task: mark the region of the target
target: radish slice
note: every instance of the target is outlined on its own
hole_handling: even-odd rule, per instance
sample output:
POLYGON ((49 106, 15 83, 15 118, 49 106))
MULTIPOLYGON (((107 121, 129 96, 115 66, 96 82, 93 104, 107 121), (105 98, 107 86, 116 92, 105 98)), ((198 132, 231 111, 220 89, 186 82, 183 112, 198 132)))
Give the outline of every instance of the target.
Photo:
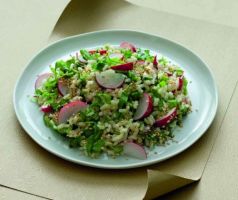
POLYGON ((158 65, 157 59, 157 55, 154 56, 153 65, 156 66, 158 65))
POLYGON ((176 83, 177 89, 178 91, 182 89, 183 85, 183 79, 184 78, 180 77, 178 79, 177 77, 176 83))
POLYGON ((136 61, 136 64, 139 65, 144 65, 145 63, 145 61, 143 60, 140 60, 136 61))
POLYGON ((87 103, 83 102, 79 100, 75 101, 69 103, 65 105, 60 109, 58 117, 58 121, 60 124, 63 123, 67 122, 68 119, 73 115, 86 108, 87 107, 87 103))
POLYGON ((97 52, 96 50, 89 50, 88 52, 91 54, 93 54, 97 52))
POLYGON ((62 79, 62 78, 58 80, 58 90, 61 96, 64 96, 68 94, 69 93, 69 89, 67 83, 64 79, 62 79))
POLYGON ((162 127, 168 124, 169 123, 176 117, 177 113, 177 109, 175 108, 172 109, 164 116, 156 120, 154 125, 157 127, 162 127))
POLYGON ((45 113, 48 113, 53 111, 53 108, 49 105, 42 105, 40 108, 41 111, 45 113))
POLYGON ((53 75, 52 73, 46 73, 39 75, 35 83, 35 89, 36 89, 40 88, 43 84, 49 77, 53 75))
POLYGON ((122 42, 120 45, 121 48, 129 49, 133 52, 136 52, 136 47, 134 45, 127 42, 122 42))
MULTIPOLYGON (((107 53, 107 50, 99 50, 100 55, 103 55, 107 53)), ((89 50, 88 52, 91 54, 93 54, 97 53, 97 50, 89 50)))
POLYGON ((173 75, 171 72, 166 72, 167 76, 169 77, 173 75))
POLYGON ((76 52, 76 57, 80 62, 85 63, 87 62, 82 56, 81 54, 80 56, 78 52, 76 52))
POLYGON ((100 55, 103 55, 107 53, 107 50, 101 50, 99 51, 100 55))
POLYGON ((141 160, 145 160, 147 157, 146 153, 143 147, 138 144, 137 144, 133 142, 126 142, 124 145, 124 154, 130 156, 141 160))
POLYGON ((116 70, 124 71, 128 71, 133 69, 133 64, 131 61, 130 63, 120 64, 121 65, 112 66, 111 69, 116 70))
POLYGON ((114 58, 123 59, 124 55, 123 57, 123 54, 119 53, 113 53, 109 55, 109 58, 114 59, 114 58))
POLYGON ((138 107, 135 114, 133 118, 134 120, 138 120, 143 118, 149 116, 153 110, 153 103, 152 98, 149 94, 145 93, 144 93, 141 99, 140 99, 138 107))
POLYGON ((124 75, 119 73, 114 73, 116 72, 112 70, 108 70, 100 73, 96 73, 96 82, 102 87, 108 89, 114 89, 120 87, 124 83, 125 77, 124 75))

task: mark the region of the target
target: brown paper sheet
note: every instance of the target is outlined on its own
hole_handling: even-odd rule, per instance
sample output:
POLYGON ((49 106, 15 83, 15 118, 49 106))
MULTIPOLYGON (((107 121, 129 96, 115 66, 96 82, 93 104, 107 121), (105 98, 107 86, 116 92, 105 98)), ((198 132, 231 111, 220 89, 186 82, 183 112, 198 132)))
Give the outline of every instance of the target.
MULTIPOLYGON (((168 179, 178 183, 177 186, 171 186, 170 191, 186 184, 192 180, 199 180, 202 174, 212 146, 212 142, 218 132, 221 123, 231 95, 236 79, 230 80, 229 76, 225 78, 219 69, 223 70, 223 65, 219 64, 221 56, 224 52, 224 46, 221 50, 219 47, 224 42, 219 39, 227 36, 223 28, 212 24, 204 24, 200 21, 194 24, 193 20, 180 17, 172 16, 168 17, 165 13, 160 13, 147 9, 139 7, 120 1, 105 1, 102 3, 98 1, 94 1, 94 7, 90 6, 90 12, 87 8, 89 3, 82 1, 73 1, 63 14, 55 28, 52 38, 54 40, 67 36, 99 29, 116 28, 135 29, 155 33, 164 36, 173 40, 178 41, 199 53, 207 62, 212 67, 219 86, 230 89, 229 94, 226 99, 223 94, 216 119, 206 135, 189 150, 175 158, 148 168, 160 170, 158 173, 162 172, 172 174, 168 179), (189 181, 182 181, 179 183, 177 175, 184 180, 189 179, 189 181), (225 79, 232 82, 222 85, 225 79), (99 15, 103 12, 103 16, 99 15), (111 12, 107 13, 108 9, 111 12), (85 20, 85 15, 88 18, 85 20), (143 18, 139 17, 143 15, 143 18)), ((159 191, 158 187, 153 189, 152 183, 158 183, 161 181, 155 176, 151 176, 150 173, 156 174, 156 171, 148 170, 149 184, 148 197, 152 197, 163 193, 163 188, 159 191), (157 195, 149 195, 155 193, 157 195)), ((229 59, 225 59, 228 65, 231 57, 235 55, 227 55, 229 59)), ((230 75, 232 70, 226 72, 230 75)), ((231 45, 236 48, 232 41, 231 45)), ((236 70, 233 66, 234 72, 236 70)))
POLYGON ((0 187, 0 190, 1 200, 11 200, 15 199, 20 200, 44 200, 43 198, 39 197, 29 194, 24 193, 19 191, 14 190, 4 187, 0 187))
MULTIPOLYGON (((23 47, 28 50, 16 55, 17 63, 12 57, 5 53, 6 57, 1 61, 1 82, 6 83, 2 89, 2 94, 6 94, 1 100, 1 110, 5 115, 0 117, 1 133, 7 133, 2 135, 2 141, 0 145, 0 152, 5 152, 0 157, 0 183, 49 198, 64 199, 94 199, 100 195, 100 199, 140 199, 145 195, 147 188, 147 181, 149 180, 149 191, 146 198, 151 198, 169 191, 200 178, 216 135, 225 113, 230 98, 235 85, 237 70, 233 63, 236 59, 237 32, 233 29, 220 26, 164 13, 154 11, 129 4, 122 1, 107 1, 94 1, 93 5, 88 5, 87 1, 73 1, 62 15, 55 29, 52 40, 79 33, 108 28, 126 28, 135 29, 157 34, 179 42, 197 52, 211 67, 215 75, 218 84, 220 95, 220 103, 218 113, 213 125, 203 138, 191 148, 175 158, 151 167, 142 169, 117 171, 99 170, 78 166, 60 159, 43 150, 26 135, 17 122, 11 104, 4 106, 3 102, 11 102, 11 97, 14 83, 17 76, 28 58, 25 54, 31 55, 44 41, 33 43, 33 37, 29 34, 24 37, 25 41, 19 40, 15 45, 23 47), (32 43, 27 45, 29 38, 32 43), (9 69, 8 65, 15 66, 9 69), (165 187, 160 191, 161 185, 165 187), (7 72, 8 76, 4 76, 7 72)), ((12 52, 16 53, 18 49, 11 48, 12 52)), ((67 1, 64 1, 61 6, 66 5, 67 1)))
POLYGON ((203 20, 211 22, 218 24, 227 25, 235 27, 238 27, 237 13, 238 7, 238 0, 201 0, 197 1, 191 0, 178 0, 180 1, 172 0, 127 0, 128 2, 156 10, 165 12, 196 19, 203 20))
POLYGON ((162 199, 171 200, 198 199, 209 199, 222 200, 227 199, 232 200, 236 200, 238 196, 238 187, 237 178, 238 174, 237 170, 238 162, 238 154, 237 135, 238 125, 237 121, 238 115, 238 81, 237 81, 235 90, 225 117, 220 130, 219 135, 216 140, 214 147, 212 151, 202 178, 199 184, 193 184, 187 187, 182 190, 178 190, 163 197, 162 199))
POLYGON ((1 200, 13 200, 17 199, 18 200, 46 200, 46 198, 39 196, 26 192, 21 191, 16 189, 7 187, 2 185, 0 185, 0 194, 1 200))

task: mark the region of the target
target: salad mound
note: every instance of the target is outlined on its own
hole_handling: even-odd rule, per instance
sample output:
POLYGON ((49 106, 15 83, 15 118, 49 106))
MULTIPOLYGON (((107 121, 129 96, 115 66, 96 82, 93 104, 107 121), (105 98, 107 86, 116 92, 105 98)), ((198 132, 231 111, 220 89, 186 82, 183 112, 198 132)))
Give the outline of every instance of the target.
POLYGON ((183 70, 160 55, 152 55, 150 50, 138 48, 128 42, 124 42, 119 46, 113 46, 107 45, 91 50, 82 49, 73 56, 71 55, 69 59, 57 61, 54 66, 50 66, 51 72, 40 75, 37 79, 35 85, 35 100, 44 114, 44 121, 46 125, 68 139, 70 147, 78 147, 86 155, 94 158, 99 156, 103 153, 115 157, 124 154, 140 159, 146 159, 145 147, 152 148, 157 145, 164 145, 173 138, 173 131, 176 126, 182 126, 183 116, 186 116, 191 110, 191 103, 188 95, 187 86, 188 82, 184 75, 183 70))

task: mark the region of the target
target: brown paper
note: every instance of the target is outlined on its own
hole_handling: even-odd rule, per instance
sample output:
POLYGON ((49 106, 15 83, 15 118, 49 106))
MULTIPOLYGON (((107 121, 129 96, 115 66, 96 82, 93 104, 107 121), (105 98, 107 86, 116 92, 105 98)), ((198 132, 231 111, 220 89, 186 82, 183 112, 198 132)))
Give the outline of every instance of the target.
POLYGON ((22 200, 43 200, 43 198, 42 197, 38 197, 34 195, 21 192, 22 191, 17 191, 12 189, 1 186, 0 185, 0 190, 1 200, 15 200, 13 199, 22 200))
POLYGON ((220 200, 227 199, 236 200, 238 195, 238 187, 237 178, 238 174, 237 170, 238 162, 238 154, 237 135, 238 125, 237 121, 238 115, 238 81, 237 81, 235 90, 228 109, 223 123, 220 130, 213 149, 202 178, 199 184, 188 186, 190 187, 182 189, 165 196, 161 199, 172 200, 197 199, 213 199, 220 200))
MULTIPOLYGON (((100 170, 83 167, 65 161, 54 156, 42 149, 30 139, 20 127, 16 120, 11 103, 7 105, 2 102, 11 102, 11 96, 16 77, 29 56, 44 43, 44 40, 34 41, 33 36, 21 30, 25 40, 17 40, 17 46, 25 51, 19 54, 16 48, 11 49, 18 62, 7 54, 1 62, 1 82, 6 83, 1 94, 6 94, 1 100, 1 111, 5 114, 0 121, 2 136, 4 143, 0 143, 0 152, 5 152, 0 157, 0 183, 49 198, 64 199, 141 199, 147 192, 147 180, 149 187, 146 198, 151 198, 170 191, 200 178, 210 152, 212 145, 220 126, 235 86, 237 69, 233 64, 237 57, 235 53, 238 49, 236 46, 238 33, 234 29, 217 25, 150 10, 132 5, 122 1, 100 1, 96 0, 93 4, 86 1, 73 1, 62 15, 54 31, 51 40, 79 33, 108 28, 124 28, 135 29, 160 35, 179 42, 198 53, 211 67, 215 75, 218 84, 220 95, 220 103, 216 119, 207 134, 188 150, 174 158, 151 167, 131 170, 100 170), (9 69, 8 65, 15 66, 9 69), (25 43, 30 40, 31 44, 25 43), (8 76, 4 76, 7 72, 8 76)), ((40 38, 40 34, 32 28, 33 22, 30 27, 33 33, 40 38)), ((66 5, 67 1, 63 1, 61 6, 66 5)), ((51 13, 57 14, 60 10, 60 9, 51 13)), ((17 47, 12 43, 9 47, 17 47)), ((49 3, 54 10, 54 5, 49 3)))
MULTIPOLYGON (((219 89, 224 88, 226 92, 222 90, 219 109, 215 120, 211 127, 203 138, 190 149, 177 157, 169 160, 160 164, 148 168, 152 169, 156 169, 162 172, 171 174, 170 179, 177 184, 166 191, 167 192, 185 184, 178 183, 178 176, 181 177, 181 181, 189 179, 188 183, 192 180, 199 180, 202 174, 212 146, 212 142, 216 136, 223 118, 237 77, 230 79, 232 72, 236 71, 236 67, 230 67, 227 71, 227 76, 224 76, 224 59, 222 56, 224 52, 225 41, 220 39, 227 36, 228 30, 224 31, 223 27, 217 26, 213 24, 205 24, 200 21, 193 23, 193 20, 174 16, 169 17, 164 13, 159 13, 154 11, 139 7, 120 1, 115 1, 118 3, 112 4, 110 0, 103 3, 94 0, 95 5, 90 7, 90 15, 86 8, 90 5, 86 2, 73 1, 64 13, 56 26, 52 38, 52 40, 71 35, 100 29, 113 28, 118 28, 133 29, 145 31, 158 34, 173 40, 178 41, 200 54, 213 70, 218 83, 219 89), (230 90, 228 96, 223 94, 229 92, 226 90, 230 90), (104 16, 100 17, 100 13, 104 13, 104 16), (86 21, 84 16, 88 16, 86 21), (109 14, 105 11, 110 10, 109 14), (139 17, 143 15, 143 18, 139 17)), ((152 170, 148 171, 149 181, 149 187, 153 187, 151 183, 156 183, 155 176, 151 176, 152 170)), ((230 65, 235 56, 227 54, 226 65, 230 65)), ((235 48, 233 40, 229 45, 226 44, 228 50, 231 47, 235 48)), ((157 189, 157 194, 163 194, 163 190, 157 189)), ((158 184, 161 181, 157 179, 158 184)))
POLYGON ((189 0, 178 0, 180 1, 172 0, 126 0, 129 2, 142 6, 153 9, 159 11, 165 12, 196 19, 203 20, 214 23, 218 24, 227 25, 235 27, 238 27, 237 12, 238 8, 238 4, 237 0, 201 0, 197 1, 189 0))
POLYGON ((237 199, 238 195, 238 185, 237 181, 238 173, 238 155, 237 134, 238 126, 237 122, 238 116, 238 83, 237 81, 235 92, 231 101, 225 118, 219 133, 219 137, 217 139, 210 157, 202 182, 197 190, 196 194, 198 197, 198 192, 200 189, 203 193, 199 192, 200 199, 208 199, 212 197, 215 199, 237 199), (216 191, 212 189, 216 186, 216 191))
POLYGON ((164 173, 157 170, 151 170, 149 169, 147 170, 148 174, 148 187, 145 197, 146 195, 146 199, 151 199, 162 195, 172 191, 178 188, 182 187, 191 183, 195 181, 194 180, 181 177, 170 174, 164 173))

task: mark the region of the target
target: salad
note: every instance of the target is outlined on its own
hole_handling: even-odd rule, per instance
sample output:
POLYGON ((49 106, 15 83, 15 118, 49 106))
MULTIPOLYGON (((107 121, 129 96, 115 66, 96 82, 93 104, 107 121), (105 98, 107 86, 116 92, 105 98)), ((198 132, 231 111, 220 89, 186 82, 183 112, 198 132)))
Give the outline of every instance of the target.
POLYGON ((182 126, 183 117, 187 115, 191 110, 191 102, 188 96, 187 86, 188 82, 184 75, 183 70, 160 55, 154 55, 147 49, 138 48, 127 42, 123 42, 118 46, 105 45, 91 50, 82 49, 74 55, 71 55, 68 59, 56 61, 54 65, 50 67, 51 72, 39 75, 35 83, 35 90, 34 99, 44 114, 43 118, 46 125, 64 137, 68 139, 70 147, 77 148, 87 156, 95 158, 104 153, 110 156, 114 157, 125 154, 140 159, 147 159, 145 147, 151 149, 157 145, 165 145, 174 137, 173 131, 176 126, 182 126))

